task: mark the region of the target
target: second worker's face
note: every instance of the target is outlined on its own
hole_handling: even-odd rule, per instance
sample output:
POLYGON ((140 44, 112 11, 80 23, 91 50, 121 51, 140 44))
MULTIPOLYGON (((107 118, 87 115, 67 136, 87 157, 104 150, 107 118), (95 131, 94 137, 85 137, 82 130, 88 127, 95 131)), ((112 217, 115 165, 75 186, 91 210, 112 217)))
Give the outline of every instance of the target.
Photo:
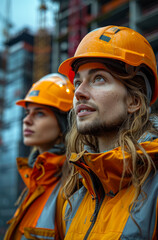
POLYGON ((46 107, 42 105, 34 103, 29 103, 26 109, 26 115, 24 119, 23 120, 23 136, 24 144, 28 146, 35 146, 39 149, 40 153, 48 150, 53 147, 53 146, 58 140, 58 138, 60 134, 60 129, 56 118, 52 110, 48 107, 46 107))
POLYGON ((73 104, 76 115, 77 127, 79 132, 83 134, 91 134, 95 136, 105 134, 106 131, 114 131, 119 128, 127 117, 128 111, 128 107, 130 104, 130 98, 128 94, 127 90, 123 83, 115 78, 108 72, 103 64, 98 62, 96 63, 87 63, 80 66, 75 76, 74 80, 75 92, 73 104))

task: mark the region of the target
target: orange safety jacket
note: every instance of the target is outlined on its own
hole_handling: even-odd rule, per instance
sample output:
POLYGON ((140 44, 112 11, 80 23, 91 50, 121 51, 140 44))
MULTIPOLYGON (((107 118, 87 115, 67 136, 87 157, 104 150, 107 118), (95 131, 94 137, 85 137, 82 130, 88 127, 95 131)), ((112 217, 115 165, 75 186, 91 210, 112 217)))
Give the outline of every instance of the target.
POLYGON ((61 170, 64 162, 66 158, 65 155, 57 155, 49 152, 45 152, 37 157, 33 168, 28 166, 28 159, 24 158, 17 158, 18 169, 20 174, 28 189, 27 194, 22 203, 15 213, 14 217, 9 221, 10 225, 3 240, 16 240, 23 239, 21 240, 30 239, 43 239, 48 240, 55 239, 55 240, 59 239, 58 233, 56 230, 56 221, 55 217, 56 211, 58 214, 58 209, 56 209, 56 202, 60 187, 61 170))
MULTIPOLYGON (((142 194, 139 195, 139 200, 131 211, 132 217, 129 213, 129 207, 135 195, 135 189, 131 182, 131 176, 130 172, 126 171, 124 178, 122 182, 123 158, 121 148, 119 147, 110 151, 102 153, 91 153, 84 151, 79 154, 74 153, 71 155, 70 162, 75 165, 78 171, 83 177, 84 186, 72 195, 70 199, 71 205, 66 201, 63 210, 63 224, 65 224, 65 240, 113 240, 133 240, 135 239, 140 240, 144 239, 149 240, 158 240, 158 173, 157 169, 155 173, 151 172, 143 186, 142 190, 142 194), (120 181, 122 187, 120 191, 120 181)), ((158 151, 158 138, 152 142, 148 141, 140 144, 152 158, 157 167, 158 151)), ((125 152, 125 158, 128 166, 130 163, 130 158, 129 154, 125 152)), ((140 151, 137 151, 141 154, 144 154, 140 151)))

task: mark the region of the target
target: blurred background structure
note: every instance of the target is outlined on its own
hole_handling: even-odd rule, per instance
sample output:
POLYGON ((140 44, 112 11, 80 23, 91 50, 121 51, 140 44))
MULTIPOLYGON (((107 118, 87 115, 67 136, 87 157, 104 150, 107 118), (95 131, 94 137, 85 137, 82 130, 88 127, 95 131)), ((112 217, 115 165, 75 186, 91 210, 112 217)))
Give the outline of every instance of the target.
MULTIPOLYGON (((16 157, 20 156, 27 157, 29 153, 30 149, 23 145, 22 132, 22 119, 24 115, 23 109, 15 105, 15 102, 25 96, 32 83, 36 81, 48 73, 57 72, 59 64, 68 57, 73 56, 77 46, 81 40, 87 33, 95 28, 113 24, 130 27, 144 35, 152 45, 158 61, 158 0, 64 0, 39 0, 39 6, 37 9, 38 20, 37 29, 33 34, 29 29, 24 28, 19 32, 11 34, 12 24, 9 13, 5 17, 0 15, 0 21, 4 21, 4 29, 3 33, 5 39, 2 50, 0 52, 0 240, 2 240, 7 227, 6 222, 12 217, 16 208, 14 204, 23 189, 23 184, 16 168, 16 157), (47 22, 47 12, 50 6, 55 4, 57 6, 55 11, 52 11, 52 28, 48 27, 47 22)), ((11 7, 9 0, 5 0, 8 13, 11 7)), ((152 108, 158 112, 158 103, 156 102, 152 108)), ((30 17, 28 12, 28 18, 30 17)))

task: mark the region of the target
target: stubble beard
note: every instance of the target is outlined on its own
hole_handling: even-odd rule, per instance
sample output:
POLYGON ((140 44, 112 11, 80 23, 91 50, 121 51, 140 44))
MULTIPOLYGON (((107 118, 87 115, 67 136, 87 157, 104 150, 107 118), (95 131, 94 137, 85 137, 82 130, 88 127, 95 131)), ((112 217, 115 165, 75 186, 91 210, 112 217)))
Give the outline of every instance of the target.
POLYGON ((112 133, 116 132, 116 134, 117 134, 119 130, 122 126, 124 122, 124 119, 121 118, 117 120, 119 121, 114 122, 111 124, 109 124, 105 122, 103 123, 97 120, 98 121, 93 121, 93 122, 88 124, 88 123, 83 126, 79 124, 77 124, 77 129, 80 134, 85 135, 91 135, 97 137, 99 137, 105 135, 107 133, 114 132, 112 133))

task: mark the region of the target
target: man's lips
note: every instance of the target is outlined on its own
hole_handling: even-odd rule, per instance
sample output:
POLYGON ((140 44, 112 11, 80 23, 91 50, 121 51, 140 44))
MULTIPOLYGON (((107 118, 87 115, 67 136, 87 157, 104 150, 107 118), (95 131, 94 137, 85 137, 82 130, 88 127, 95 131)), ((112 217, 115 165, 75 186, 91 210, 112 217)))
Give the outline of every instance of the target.
POLYGON ((32 130, 28 129, 24 129, 23 134, 24 132, 24 136, 28 136, 33 134, 34 132, 32 130))
POLYGON ((76 109, 76 113, 78 117, 79 115, 79 117, 88 115, 95 111, 96 111, 96 109, 90 106, 83 104, 81 104, 77 106, 76 109))

